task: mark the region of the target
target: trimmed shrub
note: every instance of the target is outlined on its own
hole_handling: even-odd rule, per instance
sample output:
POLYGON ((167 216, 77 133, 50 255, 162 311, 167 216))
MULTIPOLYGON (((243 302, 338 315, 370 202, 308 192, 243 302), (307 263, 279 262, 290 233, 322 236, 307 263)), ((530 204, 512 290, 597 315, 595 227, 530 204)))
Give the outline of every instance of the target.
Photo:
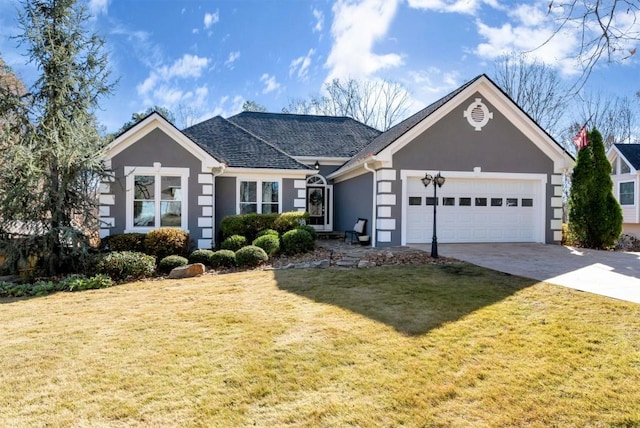
POLYGON ((95 265, 95 273, 100 274, 105 274, 115 281, 121 281, 137 279, 152 276, 155 271, 155 257, 143 253, 123 251, 125 252, 112 252, 100 255, 95 265))
POLYGON ((311 226, 307 225, 304 225, 296 227, 296 229, 300 229, 305 230, 311 235, 313 240, 316 240, 317 238, 317 233, 316 229, 311 226))
POLYGON ((246 237, 250 240, 255 239, 260 231, 267 229, 273 229, 273 225, 280 214, 274 213, 262 214, 252 213, 247 214, 235 215, 228 216, 223 218, 221 224, 221 230, 224 239, 234 235, 241 235, 246 237))
POLYGON ((224 240, 221 244, 221 249, 234 251, 234 252, 245 246, 248 242, 246 237, 241 235, 232 235, 224 240))
POLYGON ((187 258, 180 256, 176 255, 172 255, 164 258, 159 262, 158 267, 158 271, 162 273, 168 273, 174 268, 187 265, 189 262, 187 258))
POLYGON ((307 212, 291 211, 293 212, 285 212, 281 214, 275 221, 273 227, 275 229, 281 233, 284 233, 297 227, 306 224, 306 222, 309 218, 309 213, 307 212))
POLYGON ((142 233, 123 233, 121 234, 112 235, 101 239, 99 249, 105 251, 124 251, 145 252, 145 242, 146 234, 142 233))
POLYGON ((287 232, 282 236, 281 245, 281 249, 286 255, 291 255, 308 252, 314 249, 314 241, 310 233, 303 229, 294 229, 287 232))
POLYGON ((273 229, 264 229, 257 233, 257 237, 260 237, 266 235, 274 235, 277 237, 281 236, 280 235, 279 232, 273 229))
POLYGON ((209 259, 209 264, 212 268, 229 267, 227 268, 236 266, 236 257, 235 252, 225 249, 214 252, 209 259))
POLYGON ((76 291, 82 291, 90 289, 98 289, 110 287, 114 285, 114 281, 108 276, 103 274, 99 274, 91 277, 87 277, 83 275, 73 275, 65 278, 60 281, 59 286, 62 290, 71 292, 76 291))
POLYGON ((294 229, 285 233, 282 237, 280 248, 283 253, 290 255, 304 253, 311 251, 315 246, 313 239, 310 233, 303 229, 294 229))
POLYGON ((157 260, 161 260, 166 257, 172 255, 187 256, 189 237, 188 233, 180 229, 166 227, 153 230, 147 233, 145 240, 145 252, 150 255, 155 256, 157 260))
POLYGON ((238 250, 235 254, 237 263, 239 267, 254 267, 264 263, 268 260, 268 256, 266 252, 261 248, 253 245, 249 245, 242 248, 238 250))
POLYGON ((257 238, 253 241, 253 245, 261 248, 270 256, 274 255, 279 251, 280 245, 280 241, 278 235, 270 234, 266 234, 257 238))
POLYGON ((210 265, 210 258, 213 253, 215 253, 211 250, 205 249, 199 249, 194 251, 189 255, 188 260, 190 264, 197 263, 201 263, 205 265, 210 265))

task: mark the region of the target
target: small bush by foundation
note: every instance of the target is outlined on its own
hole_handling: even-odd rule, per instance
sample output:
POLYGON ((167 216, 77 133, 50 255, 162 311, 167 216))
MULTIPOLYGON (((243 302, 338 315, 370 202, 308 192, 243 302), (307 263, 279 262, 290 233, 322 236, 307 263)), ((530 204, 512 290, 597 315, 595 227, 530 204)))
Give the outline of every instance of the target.
POLYGON ((173 269, 177 267, 185 266, 189 263, 188 259, 184 257, 176 255, 172 255, 164 258, 159 262, 158 267, 158 271, 162 273, 169 273, 173 269))
POLYGON ((253 245, 249 245, 242 248, 238 250, 235 254, 237 263, 239 267, 254 267, 262 264, 268 262, 268 256, 266 252, 261 248, 253 245))

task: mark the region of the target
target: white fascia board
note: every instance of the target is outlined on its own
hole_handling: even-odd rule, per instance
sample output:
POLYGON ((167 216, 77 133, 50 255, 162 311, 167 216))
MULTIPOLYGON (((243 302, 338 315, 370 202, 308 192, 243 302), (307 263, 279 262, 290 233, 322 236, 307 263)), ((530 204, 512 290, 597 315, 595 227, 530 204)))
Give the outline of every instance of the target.
POLYGON ((360 160, 344 170, 341 169, 330 174, 326 178, 330 180, 334 180, 336 182, 340 182, 370 172, 364 169, 364 164, 368 164, 372 169, 388 168, 392 167, 390 159, 389 162, 376 156, 370 156, 360 160))
POLYGON ((202 172, 206 172, 215 168, 220 168, 224 165, 214 158, 205 151, 157 113, 153 113, 148 117, 128 130, 108 145, 104 157, 106 159, 110 159, 134 144, 139 140, 154 130, 159 129, 166 134, 191 154, 202 162, 202 172))
POLYGON ((311 170, 303 169, 299 170, 283 169, 250 168, 249 168, 227 167, 221 177, 242 176, 267 177, 289 178, 296 179, 305 178, 308 176, 317 174, 316 170, 311 170))
POLYGON ((292 156, 292 158, 303 164, 313 165, 317 161, 322 165, 331 165, 329 166, 341 165, 345 163, 352 158, 346 157, 325 157, 303 156, 292 156))

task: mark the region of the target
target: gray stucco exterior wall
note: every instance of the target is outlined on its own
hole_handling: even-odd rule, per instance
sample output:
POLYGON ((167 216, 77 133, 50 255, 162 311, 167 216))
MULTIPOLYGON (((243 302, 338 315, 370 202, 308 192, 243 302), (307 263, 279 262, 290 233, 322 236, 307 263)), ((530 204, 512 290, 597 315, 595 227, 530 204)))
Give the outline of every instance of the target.
POLYGON ((339 231, 352 230, 358 218, 364 218, 368 220, 366 233, 370 234, 372 229, 373 185, 373 173, 368 173, 356 177, 352 179, 334 184, 334 230, 339 231))
POLYGON ((111 207, 111 217, 115 220, 110 230, 111 235, 125 232, 126 224, 126 178, 123 167, 153 167, 155 163, 159 162, 163 168, 167 167, 178 168, 188 168, 190 172, 188 182, 188 227, 191 239, 195 241, 202 238, 202 230, 198 226, 198 218, 201 214, 197 203, 198 197, 201 193, 202 185, 198 183, 198 176, 202 168, 202 163, 190 153, 159 129, 155 129, 132 145, 116 155, 111 159, 111 167, 114 174, 114 180, 111 184, 110 191, 114 198, 114 203, 111 207))
POLYGON ((229 215, 235 215, 237 202, 236 195, 236 177, 215 177, 215 241, 216 246, 219 246, 221 237, 220 230, 220 225, 223 218, 229 215))
POLYGON ((282 191, 281 195, 282 199, 282 212, 297 211, 297 208, 294 207, 294 200, 297 195, 297 189, 294 188, 294 179, 282 179, 282 191))

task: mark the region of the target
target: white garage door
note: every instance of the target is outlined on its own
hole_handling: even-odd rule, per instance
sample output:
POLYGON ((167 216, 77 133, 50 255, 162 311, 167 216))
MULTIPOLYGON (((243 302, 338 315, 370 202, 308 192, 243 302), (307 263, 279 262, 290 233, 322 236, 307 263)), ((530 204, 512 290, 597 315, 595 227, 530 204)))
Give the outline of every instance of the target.
MULTIPOLYGON (((505 179, 460 179, 452 178, 447 180, 437 193, 437 232, 438 242, 447 243, 486 242, 536 242, 541 240, 541 229, 544 222, 544 212, 541 208, 542 200, 539 180, 505 179)), ((405 230, 407 243, 428 243, 432 241, 433 211, 433 184, 425 188, 419 178, 408 178, 405 205, 407 226, 405 230)))

